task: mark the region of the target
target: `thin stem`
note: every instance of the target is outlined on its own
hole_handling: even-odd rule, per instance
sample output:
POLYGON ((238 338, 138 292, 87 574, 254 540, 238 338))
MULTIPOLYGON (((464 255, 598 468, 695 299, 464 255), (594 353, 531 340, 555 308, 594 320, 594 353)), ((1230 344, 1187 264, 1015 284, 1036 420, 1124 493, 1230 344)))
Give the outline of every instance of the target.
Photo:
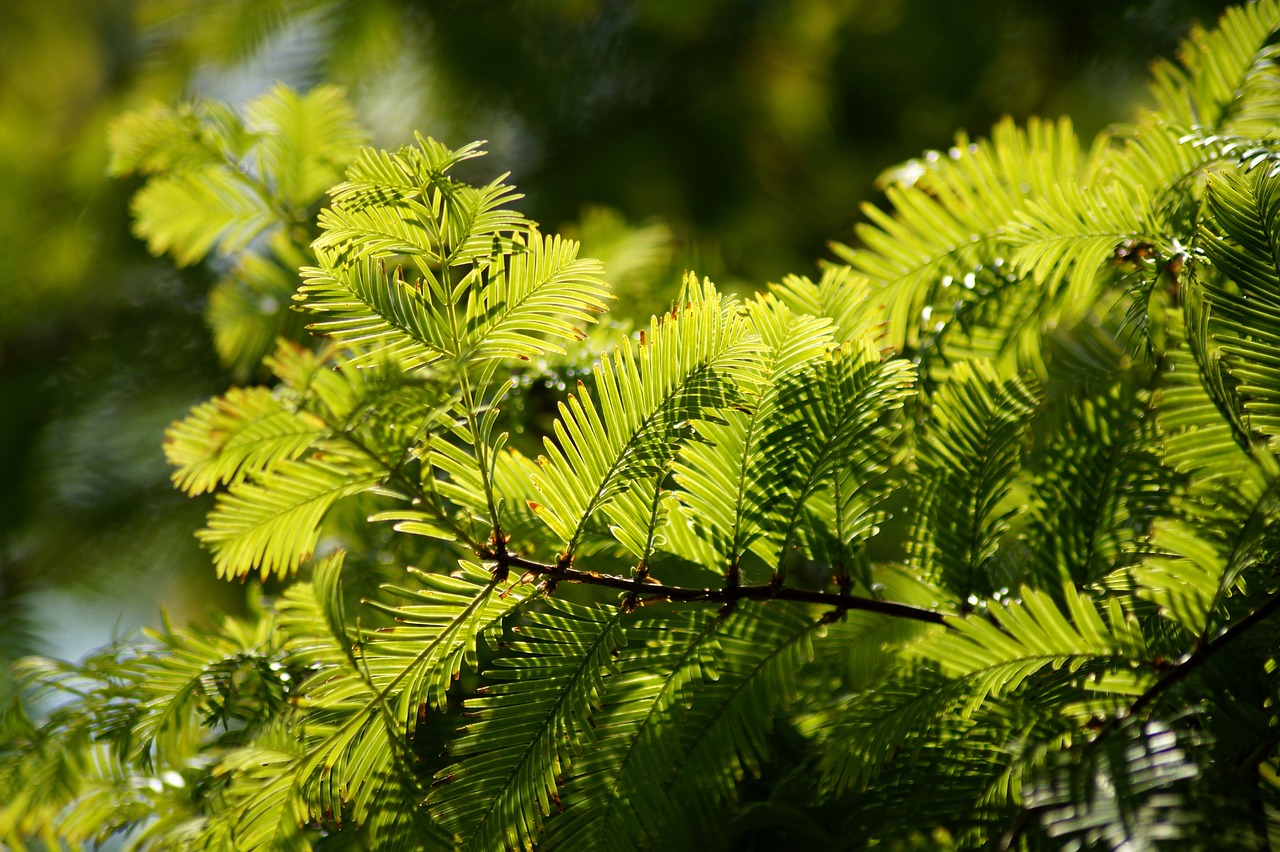
POLYGON ((774 584, 729 587, 716 589, 673 586, 614 575, 574 569, 563 563, 549 564, 520 557, 500 549, 488 557, 496 561, 499 570, 516 568, 537 576, 545 577, 550 583, 567 582, 607 587, 632 593, 640 604, 659 601, 678 602, 706 601, 730 604, 742 600, 781 600, 833 606, 837 612, 854 609, 934 624, 945 624, 946 613, 921 608, 905 604, 859 597, 846 594, 781 587, 774 584))
MULTIPOLYGON (((491 480, 490 448, 476 416, 476 394, 472 387, 463 354, 463 335, 460 327, 457 306, 451 295, 445 304, 454 356, 457 360, 460 395, 479 473, 485 496, 487 509, 491 523, 493 541, 502 542, 501 526, 491 480)), ((452 294, 454 288, 451 264, 442 261, 441 278, 444 292, 452 294)), ((441 240, 441 252, 444 256, 444 246, 441 240)), ((464 239, 459 245, 465 245, 464 239)))
POLYGON ((481 429, 481 425, 477 420, 475 399, 464 367, 460 373, 463 405, 465 406, 468 428, 471 434, 478 469, 483 487, 495 541, 502 542, 501 525, 492 483, 492 471, 491 448, 487 442, 488 435, 481 429))
POLYGON ((340 438, 381 466, 387 474, 384 484, 396 483, 413 498, 419 500, 413 505, 427 505, 432 509, 436 519, 449 528, 465 544, 474 550, 481 544, 445 510, 434 488, 434 479, 431 480, 430 492, 424 490, 423 486, 412 479, 404 472, 402 463, 391 464, 356 436, 353 431, 342 431, 325 420, 326 424, 334 431, 334 436, 340 438))

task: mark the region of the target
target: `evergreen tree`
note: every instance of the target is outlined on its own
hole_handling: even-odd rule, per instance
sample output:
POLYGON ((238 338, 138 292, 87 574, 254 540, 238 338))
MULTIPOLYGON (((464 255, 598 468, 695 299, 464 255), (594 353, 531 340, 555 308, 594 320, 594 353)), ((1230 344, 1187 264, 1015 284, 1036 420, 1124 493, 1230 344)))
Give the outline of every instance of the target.
POLYGON ((231 389, 171 426, 164 446, 179 489, 218 495, 200 536, 220 576, 252 582, 254 611, 212 629, 167 627, 72 663, 27 658, 0 724, 0 839, 13 846, 95 843, 123 831, 135 848, 332 849, 738 847, 1269 848, 1278 832, 1276 637, 1280 593, 1280 146, 1279 0, 1231 9, 1215 30, 1193 32, 1177 59, 1154 68, 1153 106, 1129 124, 1082 143, 1067 120, 1010 123, 892 171, 887 201, 815 281, 798 275, 742 298, 690 273, 673 305, 632 337, 625 324, 598 323, 612 298, 605 266, 521 215, 506 177, 474 183, 478 144, 454 150, 426 137, 396 152, 370 149, 339 91, 273 89, 238 113, 215 102, 129 114, 114 127, 114 170, 150 176, 134 203, 137 233, 181 265, 220 251, 228 271, 210 302, 219 354, 246 378, 263 365, 271 382, 231 389), (566 387, 549 421, 541 416, 549 385, 566 387), (290 293, 312 335, 286 310, 290 293))

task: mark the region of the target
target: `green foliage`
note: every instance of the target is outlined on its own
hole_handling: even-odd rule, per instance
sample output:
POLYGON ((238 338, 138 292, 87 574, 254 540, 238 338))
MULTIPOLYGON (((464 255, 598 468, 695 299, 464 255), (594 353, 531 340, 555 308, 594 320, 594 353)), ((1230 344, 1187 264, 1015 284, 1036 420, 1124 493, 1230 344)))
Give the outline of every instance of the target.
MULTIPOLYGON (((216 495, 201 537, 222 577, 272 579, 248 618, 122 642, 76 664, 30 659, 16 669, 22 688, 0 720, 0 839, 94 844, 119 831, 137 848, 610 849, 814 844, 946 848, 1266 848, 1280 831, 1276 743, 1280 390, 1280 181, 1265 135, 1280 117, 1274 65, 1280 3, 1229 11, 1218 30, 1193 33, 1179 64, 1156 67, 1155 112, 1083 146, 1067 122, 999 123, 991 138, 903 168, 840 265, 742 300, 689 273, 675 302, 632 339, 587 334, 608 299, 605 268, 519 214, 503 177, 478 187, 454 175, 481 151, 433 142, 357 154, 303 243, 320 179, 357 136, 336 93, 275 90, 240 116, 222 106, 140 113, 118 125, 117 168, 154 174, 136 206, 139 233, 183 263, 219 248, 252 256, 256 236, 280 259, 311 255, 295 297, 323 344, 281 341, 263 363, 273 384, 232 389, 171 426, 165 447, 180 489, 216 495), (547 370, 580 378, 545 429, 521 418, 547 370), (208 210, 165 211, 200 196, 208 210)), ((260 340, 230 335, 228 362, 258 363, 260 340)))
POLYGON ((111 127, 111 174, 142 174, 150 178, 133 199, 134 230, 155 254, 169 254, 180 267, 197 262, 214 250, 228 258, 227 272, 210 291, 208 312, 219 357, 242 380, 252 377, 278 336, 297 337, 301 329, 286 307, 296 286, 295 271, 305 260, 304 246, 312 236, 314 209, 358 152, 366 137, 341 90, 321 85, 303 96, 279 84, 247 104, 242 116, 220 102, 202 102, 174 109, 158 105, 119 117, 111 127))

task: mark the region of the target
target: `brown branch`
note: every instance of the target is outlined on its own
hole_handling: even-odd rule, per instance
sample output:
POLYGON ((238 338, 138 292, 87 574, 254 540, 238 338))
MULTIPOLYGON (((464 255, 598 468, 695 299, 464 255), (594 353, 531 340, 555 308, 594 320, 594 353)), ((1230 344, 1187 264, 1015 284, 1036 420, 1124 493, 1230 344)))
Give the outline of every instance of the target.
POLYGON ((1142 711, 1166 691, 1189 676, 1193 672, 1207 662, 1224 647, 1231 643, 1280 609, 1280 595, 1275 595, 1243 618, 1225 628, 1208 641, 1199 641, 1194 649, 1175 664, 1130 705, 1126 714, 1113 722, 1121 721, 1142 711))
POLYGON ((497 572, 513 568, 544 578, 552 586, 561 581, 612 588, 631 593, 639 605, 658 601, 679 602, 703 601, 730 604, 743 600, 781 600, 832 606, 835 614, 849 610, 859 610, 935 624, 944 624, 947 614, 905 604, 871 599, 835 592, 814 591, 777 586, 770 584, 717 588, 695 588, 665 585, 650 581, 575 569, 566 564, 550 564, 524 558, 499 548, 497 552, 481 554, 485 558, 496 563, 497 572))

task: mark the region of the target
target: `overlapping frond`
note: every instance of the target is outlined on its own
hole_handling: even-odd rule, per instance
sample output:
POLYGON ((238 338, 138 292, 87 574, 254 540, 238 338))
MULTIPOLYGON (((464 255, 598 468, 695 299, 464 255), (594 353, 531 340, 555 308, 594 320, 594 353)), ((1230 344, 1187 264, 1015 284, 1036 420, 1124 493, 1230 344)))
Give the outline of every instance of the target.
POLYGON ((221 254, 231 254, 243 249, 253 240, 279 221, 279 214, 254 186, 227 167, 219 164, 206 166, 149 184, 136 195, 132 207, 140 233, 146 236, 149 250, 155 254, 172 253, 179 265, 189 265, 202 259, 216 248, 221 254), (185 215, 175 216, 174 210, 186 211, 185 215))
POLYGON ((1155 551, 1130 572, 1140 581, 1139 594, 1161 604, 1165 615, 1197 636, 1209 635, 1214 625, 1228 617, 1224 608, 1228 597, 1238 591, 1247 572, 1260 569, 1269 574, 1268 555, 1280 535, 1280 472, 1273 463, 1241 466, 1234 478, 1194 484, 1190 496, 1175 503, 1176 512, 1156 523, 1151 542, 1155 551))
POLYGON ((477 359, 500 357, 527 359, 550 351, 562 353, 562 349, 550 341, 579 339, 584 336, 581 326, 594 321, 593 314, 605 310, 605 283, 600 277, 604 269, 598 261, 577 258, 578 243, 556 236, 543 236, 531 230, 526 238, 515 237, 511 254, 504 258, 505 266, 491 272, 486 287, 470 295, 465 316, 466 335, 464 345, 467 355, 477 359))
POLYGON ((502 206, 519 197, 499 180, 481 189, 456 181, 446 173, 460 161, 482 154, 472 145, 454 152, 419 136, 418 145, 396 153, 366 152, 348 172, 348 181, 333 189, 331 206, 321 216, 322 235, 314 244, 320 266, 303 271, 306 282, 299 295, 306 310, 326 317, 310 328, 334 339, 396 352, 416 366, 447 357, 460 365, 494 358, 527 360, 548 351, 562 351, 556 342, 581 339, 583 326, 604 308, 605 288, 598 261, 577 258, 577 242, 541 234, 519 214, 502 206), (387 262, 399 258, 412 264, 420 278, 409 282, 400 266, 389 272, 387 262))
MULTIPOLYGON (((894 212, 890 214, 867 204, 863 209, 871 222, 857 230, 865 249, 837 248, 837 253, 882 288, 878 296, 886 303, 890 340, 898 345, 918 338, 918 319, 926 306, 939 313, 935 321, 944 321, 952 303, 938 290, 946 281, 960 281, 985 266, 1014 259, 1006 233, 1035 200, 1049 198, 1063 186, 1089 182, 1098 166, 1102 150, 1083 151, 1068 120, 1056 122, 1033 120, 1021 129, 1008 119, 994 127, 991 139, 972 143, 963 133, 946 155, 935 153, 914 164, 915 180, 890 183, 885 194, 894 212)), ((1061 274, 1045 279, 1044 296, 1052 296, 1061 274)), ((1017 271, 1023 276, 1037 267, 1025 263, 1017 271)))
POLYGON ((228 807, 210 829, 208 842, 214 845, 220 841, 242 849, 310 848, 301 830, 309 825, 350 822, 359 825, 368 818, 371 801, 381 788, 394 788, 395 741, 381 714, 368 710, 375 693, 355 668, 353 636, 343 617, 339 580, 344 557, 340 551, 316 565, 313 583, 296 583, 280 605, 279 628, 284 635, 288 661, 301 672, 324 672, 323 677, 303 676, 295 702, 306 715, 287 716, 220 761, 214 772, 226 782, 228 807))
POLYGON ((1046 304, 1038 287, 1032 286, 998 257, 992 264, 975 269, 959 279, 944 276, 934 304, 921 311, 919 326, 919 357, 922 375, 936 382, 949 380, 953 364, 969 360, 991 361, 997 368, 1045 374, 1042 327, 1053 314, 1053 302, 1046 304))
POLYGON ((138 172, 149 179, 133 199, 134 229, 156 254, 167 252, 182 266, 199 262, 215 251, 229 257, 209 295, 207 314, 219 356, 239 382, 257 376, 260 363, 279 337, 295 341, 302 336, 302 323, 287 307, 297 283, 297 269, 309 262, 307 226, 312 208, 363 144, 366 137, 341 89, 320 85, 303 94, 279 84, 247 102, 242 111, 211 100, 177 108, 154 106, 121 117, 111 126, 112 172, 120 175, 138 172))
MULTIPOLYGON (((884 472, 886 463, 893 453, 898 426, 890 418, 912 392, 916 374, 911 364, 901 359, 883 360, 871 341, 865 338, 829 351, 823 359, 780 380, 777 393, 777 413, 761 443, 761 455, 766 460, 755 486, 772 502, 768 532, 780 560, 785 560, 802 529, 802 518, 814 495, 829 489, 831 511, 818 511, 818 518, 833 522, 828 531, 837 551, 837 566, 852 556, 844 550, 854 542, 863 508, 853 501, 853 493, 884 472)), ((775 564, 780 573, 785 565, 780 561, 775 564)))
POLYGON ((813 642, 822 627, 793 609, 750 606, 718 626, 710 620, 679 627, 662 647, 636 650, 624 658, 617 683, 612 680, 597 720, 595 747, 578 765, 581 776, 570 779, 562 797, 566 811, 552 820, 547 841, 555 848, 629 849, 664 839, 684 838, 689 847, 708 842, 723 825, 725 803, 731 801, 738 781, 757 772, 770 751, 765 737, 775 713, 796 699, 796 672, 813 654, 813 642))
MULTIPOLYGON (((1237 430, 1206 387, 1208 382, 1186 340, 1187 334, 1183 333, 1183 312, 1173 312, 1170 318, 1170 345, 1164 356, 1168 369, 1154 396, 1155 410, 1160 423, 1164 463, 1179 473, 1192 476, 1199 482, 1208 483, 1221 478, 1233 479, 1242 468, 1251 465, 1250 456, 1237 439, 1237 430)), ((1188 329, 1189 334, 1199 335, 1202 342, 1196 346, 1202 353, 1209 331, 1203 327, 1188 329)))
POLYGON ((137 758, 143 767, 180 768, 202 746, 201 738, 210 736, 208 729, 222 726, 223 734, 215 738, 223 745, 233 745, 239 740, 238 727, 250 728, 267 721, 285 708, 291 690, 290 675, 279 663, 280 637, 273 635, 271 619, 261 619, 249 626, 229 620, 218 633, 174 632, 154 636, 165 653, 132 660, 126 667, 139 686, 133 692, 140 699, 132 726, 133 750, 126 755, 137 758))
POLYGON ((1225 366, 1234 381, 1231 391, 1238 396, 1246 428, 1273 441, 1280 433, 1280 362, 1276 354, 1280 347, 1280 191, 1280 181, 1259 170, 1245 175, 1225 170, 1212 178, 1206 194, 1207 216, 1198 242, 1217 274, 1205 274, 1196 281, 1205 288, 1209 328, 1225 366))
MULTIPOLYGON (((393 358, 353 360, 314 353, 284 344, 268 363, 284 384, 276 388, 235 389, 197 408, 167 431, 166 454, 177 467, 174 480, 194 494, 225 484, 199 538, 215 552, 215 564, 224 576, 242 576, 252 571, 285 576, 296 570, 314 552, 324 520, 337 502, 373 489, 410 503, 415 495, 387 489, 393 480, 401 489, 413 486, 403 468, 410 463, 419 444, 441 425, 453 403, 450 386, 437 374, 407 369, 393 358)), ((450 509, 434 504, 423 522, 431 521, 444 539, 455 536, 450 509)))
MULTIPOLYGON (((229 756, 217 770, 230 777, 235 800, 227 828, 240 848, 270 848, 291 836, 298 825, 362 826, 374 819, 384 798, 420 801, 426 797, 426 784, 405 763, 414 734, 428 706, 445 708, 446 694, 464 664, 476 666, 478 640, 518 606, 529 591, 518 586, 500 590, 486 571, 464 564, 456 577, 420 574, 421 588, 396 590, 409 604, 385 607, 397 626, 360 633, 344 613, 339 578, 343 563, 339 555, 317 566, 315 583, 294 585, 280 618, 292 662, 308 666, 317 673, 300 686, 297 705, 306 715, 229 756)), ((421 842, 444 847, 453 845, 452 835, 423 809, 407 816, 421 842)))
POLYGON ((420 588, 387 587, 388 599, 402 601, 398 606, 378 602, 374 604, 396 620, 395 627, 373 631, 364 637, 361 663, 372 685, 388 694, 394 689, 398 700, 387 702, 407 729, 412 731, 424 707, 447 710, 449 688, 464 664, 472 668, 478 667, 478 638, 501 625, 503 619, 536 591, 533 586, 512 580, 499 584, 492 574, 474 563, 463 561, 452 575, 415 572, 420 588))
POLYGON ((762 297, 748 304, 750 321, 765 350, 763 384, 758 401, 749 411, 729 410, 720 415, 722 421, 698 424, 700 440, 683 445, 673 470, 680 487, 678 495, 695 530, 714 548, 716 562, 705 567, 732 571, 752 544, 762 547, 764 556, 770 563, 777 546, 767 544, 762 538, 769 527, 770 504, 774 496, 765 476, 776 462, 768 457, 763 441, 776 425, 780 386, 789 376, 811 368, 834 344, 830 323, 812 315, 796 314, 776 298, 762 297))
POLYGON ((963 680, 964 690, 958 709, 962 716, 970 716, 981 704, 1017 690, 1031 678, 1049 668, 1069 677, 1089 663, 1102 662, 1124 670, 1118 678, 1109 679, 1106 670, 1089 672, 1091 689, 1101 695, 1109 691, 1134 695, 1154 678, 1154 673, 1129 673, 1128 661, 1145 659, 1147 644, 1137 620, 1114 600, 1107 605, 1105 622, 1089 595, 1069 588, 1064 593, 1066 612, 1046 592, 1024 587, 1019 599, 991 606, 987 612, 949 620, 950 631, 935 634, 913 649, 916 653, 935 662, 946 675, 963 680))
POLYGON ((371 257, 327 268, 304 269, 305 283, 298 295, 307 299, 308 311, 325 314, 326 318, 309 326, 312 331, 338 342, 365 347, 369 352, 390 353, 411 368, 430 364, 455 352, 454 330, 449 327, 447 314, 402 277, 401 269, 388 270, 383 261, 371 257))
POLYGON ((595 402, 584 384, 560 408, 560 418, 554 426, 556 441, 546 440, 547 455, 539 461, 541 470, 534 481, 542 495, 535 511, 563 541, 565 555, 573 552, 588 520, 619 493, 664 471, 680 445, 691 437, 690 425, 696 421, 717 419, 724 409, 747 403, 743 388, 752 389, 759 381, 762 353, 758 337, 734 300, 721 296, 710 283, 690 277, 681 301, 669 315, 652 321, 648 336, 635 351, 627 344, 602 359, 595 371, 595 402))
POLYGON ((900 668, 873 688, 858 691, 835 702, 823 735, 824 748, 818 768, 821 774, 817 787, 825 795, 837 795, 870 787, 898 754, 910 762, 919 750, 935 743, 945 748, 963 740, 973 725, 973 719, 945 715, 963 696, 963 686, 947 680, 936 672, 920 667, 900 668))
POLYGON ((1063 289, 1062 302, 1069 306, 1091 305, 1096 299, 1099 274, 1112 258, 1117 247, 1128 241, 1142 241, 1158 229, 1143 218, 1149 204, 1141 189, 1119 182, 1091 184, 1080 181, 1065 181, 1052 187, 1043 195, 1028 202, 1008 228, 1007 238, 1011 247, 1013 264, 1049 295, 1063 289))
POLYGON ((960 598, 989 596, 1001 587, 1001 577, 995 572, 995 559, 1015 508, 1004 503, 1013 480, 1020 468, 1031 418, 1038 404, 1036 389, 1017 377, 1001 379, 987 363, 957 364, 950 380, 934 398, 931 413, 915 457, 919 470, 913 481, 918 501, 915 511, 914 554, 916 566, 960 598))
POLYGON ((1206 374, 1219 365, 1201 366, 1212 353, 1207 311, 1200 307, 1186 312, 1200 321, 1184 329, 1180 313, 1172 317, 1167 377, 1154 399, 1160 425, 1164 463, 1185 478, 1184 493, 1173 497, 1171 511, 1154 520, 1149 554, 1107 584, 1123 588, 1135 583, 1136 594, 1159 604, 1161 614, 1193 635, 1202 635, 1212 620, 1211 611, 1234 588, 1242 572, 1254 564, 1269 537, 1276 490, 1276 466, 1265 449, 1245 450, 1250 444, 1230 390, 1206 374))
MULTIPOLYGON (((288 585, 215 629, 161 630, 73 664, 28 660, 0 717, 0 845, 99 843, 115 831, 142 849, 608 849, 823 844, 1033 848, 1255 842, 1277 834, 1275 630, 1280 530, 1280 206, 1273 127, 1280 126, 1280 0, 1262 0, 1193 35, 1179 62, 1158 66, 1155 110, 1121 135, 1082 146, 1067 121, 1000 122, 991 137, 901 168, 844 261, 740 303, 690 275, 676 304, 630 340, 628 320, 585 334, 608 300, 601 265, 522 217, 504 176, 478 187, 456 177, 479 145, 452 149, 424 137, 397 152, 363 151, 334 190, 312 250, 304 246, 313 205, 360 137, 338 92, 274 90, 239 113, 218 104, 137 114, 117 125, 113 169, 153 176, 136 203, 138 232, 185 264, 218 249, 236 254, 210 300, 221 356, 247 377, 272 336, 293 327, 277 313, 297 265, 308 265, 299 300, 331 342, 313 351, 285 342, 264 363, 279 385, 231 390, 170 427, 166 452, 184 491, 219 493, 202 537, 223 577, 274 576, 288 585), (551 418, 542 385, 590 372, 551 418)), ((625 247, 623 267, 654 273, 671 255, 657 226, 625 247)))
POLYGON ((264 576, 273 573, 286 577, 313 554, 319 538, 321 523, 331 507, 339 500, 364 492, 377 484, 383 473, 380 466, 337 445, 330 451, 318 452, 306 460, 281 462, 269 473, 252 482, 240 482, 221 494, 198 538, 213 550, 215 566, 222 577, 242 576, 256 569, 264 576))
POLYGON ((136 232, 147 240, 152 253, 171 253, 180 266, 198 262, 216 248, 223 255, 240 252, 265 231, 291 226, 340 176, 342 166, 354 156, 365 137, 340 89, 322 85, 303 95, 279 84, 246 104, 244 120, 224 105, 210 104, 178 111, 157 107, 123 119, 113 127, 113 172, 123 174, 135 171, 154 175, 135 196, 132 204, 136 232))
POLYGON ((215 101, 204 101, 175 108, 157 103, 119 116, 112 123, 108 134, 111 153, 109 172, 117 177, 134 173, 148 175, 187 170, 205 163, 214 156, 237 160, 248 145, 242 122, 229 106, 215 101))
POLYGON ((179 805, 181 793, 171 784, 158 783, 158 778, 135 771, 108 749, 90 747, 86 753, 76 797, 54 816, 57 838, 68 843, 98 845, 108 842, 112 835, 129 830, 153 815, 166 816, 175 809, 184 817, 190 818, 190 812, 179 805))
POLYGON ((165 457, 176 469, 172 475, 175 485, 192 495, 208 492, 220 485, 227 485, 265 474, 283 462, 291 461, 307 451, 323 433, 323 424, 313 416, 291 409, 266 387, 232 388, 227 394, 196 406, 186 418, 173 424, 166 434, 165 457))
POLYGON ((248 849, 278 849, 290 852, 309 852, 311 846, 306 840, 303 829, 307 822, 306 810, 298 805, 292 790, 294 776, 289 770, 302 756, 301 746, 286 734, 271 738, 231 754, 220 763, 216 771, 227 783, 226 797, 229 808, 212 820, 202 833, 203 848, 210 849, 219 846, 248 849))
POLYGON ((1068 399, 1036 456, 1038 469, 1033 472, 1033 488, 1038 498, 1029 502, 1029 514, 1023 535, 1023 550, 1036 567, 1026 574, 1047 587, 1069 581, 1081 586, 1094 582, 1126 561, 1130 561, 1154 519, 1166 509, 1169 478, 1161 473, 1155 449, 1155 432, 1145 395, 1134 390, 1131 382, 1118 382, 1106 390, 1083 399, 1068 399))
POLYGON ((817 283, 806 276, 786 275, 779 284, 770 284, 769 291, 797 315, 806 315, 830 319, 837 342, 860 338, 867 335, 878 337, 883 333, 882 323, 883 306, 874 291, 870 280, 855 273, 851 267, 842 265, 825 265, 817 283))
MULTIPOLYGON (((1064 610, 1045 592, 1023 588, 1023 598, 1005 603, 996 602, 967 617, 950 619, 946 631, 929 630, 904 648, 905 659, 928 663, 912 667, 898 664, 881 681, 845 700, 831 720, 820 788, 837 796, 847 791, 878 790, 886 772, 912 771, 921 760, 936 764, 942 753, 951 755, 940 764, 966 777, 956 782, 976 795, 970 807, 1007 806, 1019 800, 1020 756, 1036 741, 1053 742, 1064 728, 1113 707, 1154 680, 1154 672, 1133 669, 1150 652, 1137 620, 1114 600, 1106 605, 1106 620, 1088 595, 1067 587, 1064 610)), ((982 830, 970 841, 982 844, 982 830)), ((892 776, 885 781, 892 790, 892 776)))
POLYGON ((655 776, 664 798, 663 806, 643 815, 650 823, 653 836, 688 836, 695 844, 711 842, 723 825, 724 805, 734 800, 740 782, 757 774, 772 752, 769 737, 776 715, 796 700, 799 688, 798 673, 814 654, 813 647, 823 628, 802 609, 776 605, 769 607, 741 607, 716 632, 716 679, 691 682, 683 696, 684 708, 660 732, 660 736, 679 736, 678 757, 655 776))
POLYGON ((574 761, 559 800, 564 810, 551 818, 544 840, 548 848, 595 848, 615 850, 631 849, 650 834, 653 815, 666 807, 666 790, 650 782, 680 757, 681 737, 666 727, 672 714, 678 714, 677 702, 685 701, 697 682, 716 680, 719 676, 721 651, 716 635, 716 622, 706 613, 692 612, 681 617, 636 621, 627 625, 628 646, 619 649, 616 671, 603 695, 602 706, 594 713, 591 746, 574 761))
MULTIPOLYGON (((876 687, 899 668, 912 644, 934 628, 929 625, 865 611, 849 611, 826 627, 826 636, 815 647, 819 660, 827 664, 824 668, 837 675, 845 688, 854 691, 876 687)), ((870 578, 859 578, 865 587, 879 592, 887 599, 927 608, 935 606, 939 598, 939 590, 925 582, 918 574, 901 565, 874 562, 870 566, 870 578)))
POLYGON ((348 169, 346 180, 331 190, 333 205, 319 216, 323 234, 314 246, 319 254, 343 254, 348 262, 365 257, 404 253, 419 261, 421 273, 436 284, 427 267, 446 267, 490 254, 494 237, 528 226, 528 222, 518 213, 504 206, 520 198, 512 188, 502 183, 505 175, 480 188, 454 179, 447 173, 463 161, 484 155, 478 142, 453 151, 435 140, 416 135, 416 144, 394 152, 365 150, 348 169))
POLYGON ((466 705, 477 717, 449 747, 455 763, 438 774, 439 786, 430 806, 441 820, 463 838, 461 849, 528 848, 538 838, 544 818, 560 803, 559 786, 578 756, 593 748, 593 717, 605 688, 605 676, 617 670, 618 647, 626 642, 621 613, 549 600, 547 611, 529 613, 516 628, 522 641, 513 643, 485 674, 489 682, 466 705))
POLYGON ((0 777, 0 837, 18 840, 44 822, 44 835, 75 843, 102 842, 115 832, 135 837, 140 848, 161 848, 199 829, 202 805, 190 796, 189 784, 204 779, 210 758, 244 741, 247 732, 286 709, 292 688, 290 673, 280 663, 280 642, 269 617, 259 611, 257 619, 224 621, 217 629, 150 632, 145 643, 118 646, 98 652, 75 665, 30 659, 17 672, 21 683, 30 677, 33 698, 57 701, 60 706, 36 725, 15 705, 4 714, 6 759, 0 777))
POLYGON ((1162 59, 1153 66, 1153 90, 1157 104, 1152 111, 1185 131, 1238 134, 1259 139, 1274 130, 1280 84, 1275 68, 1276 48, 1270 39, 1280 25, 1280 7, 1272 0, 1261 1, 1228 8, 1214 29, 1195 28, 1179 50, 1176 63, 1162 59))
POLYGON ((251 101, 245 107, 244 129, 258 140, 251 155, 264 177, 267 185, 287 206, 303 210, 312 204, 340 179, 343 170, 366 140, 366 136, 342 90, 334 86, 318 86, 303 95, 281 84, 275 84, 267 94, 251 101))
POLYGON ((1280 27, 1280 12, 1272 0, 1230 8, 1213 31, 1196 28, 1182 45, 1176 62, 1161 60, 1153 66, 1152 91, 1156 105, 1132 127, 1121 131, 1120 154, 1109 163, 1116 180, 1144 189, 1151 200, 1151 212, 1164 223, 1164 234, 1184 234, 1195 227, 1203 176, 1217 164, 1240 161, 1242 151, 1256 150, 1258 142, 1273 134, 1280 81, 1275 69, 1276 48, 1272 36, 1280 27))
POLYGON ((837 837, 864 837, 888 847, 928 841, 936 847, 970 849, 994 848, 1001 836, 997 828, 1014 820, 1017 811, 1007 792, 1016 769, 1006 744, 1011 737, 1023 732, 1008 721, 992 714, 961 735, 948 736, 912 752, 912 761, 896 761, 876 777, 872 786, 851 791, 827 804, 823 809, 839 815, 837 837), (921 776, 935 779, 937 783, 925 786, 918 783, 921 776))

